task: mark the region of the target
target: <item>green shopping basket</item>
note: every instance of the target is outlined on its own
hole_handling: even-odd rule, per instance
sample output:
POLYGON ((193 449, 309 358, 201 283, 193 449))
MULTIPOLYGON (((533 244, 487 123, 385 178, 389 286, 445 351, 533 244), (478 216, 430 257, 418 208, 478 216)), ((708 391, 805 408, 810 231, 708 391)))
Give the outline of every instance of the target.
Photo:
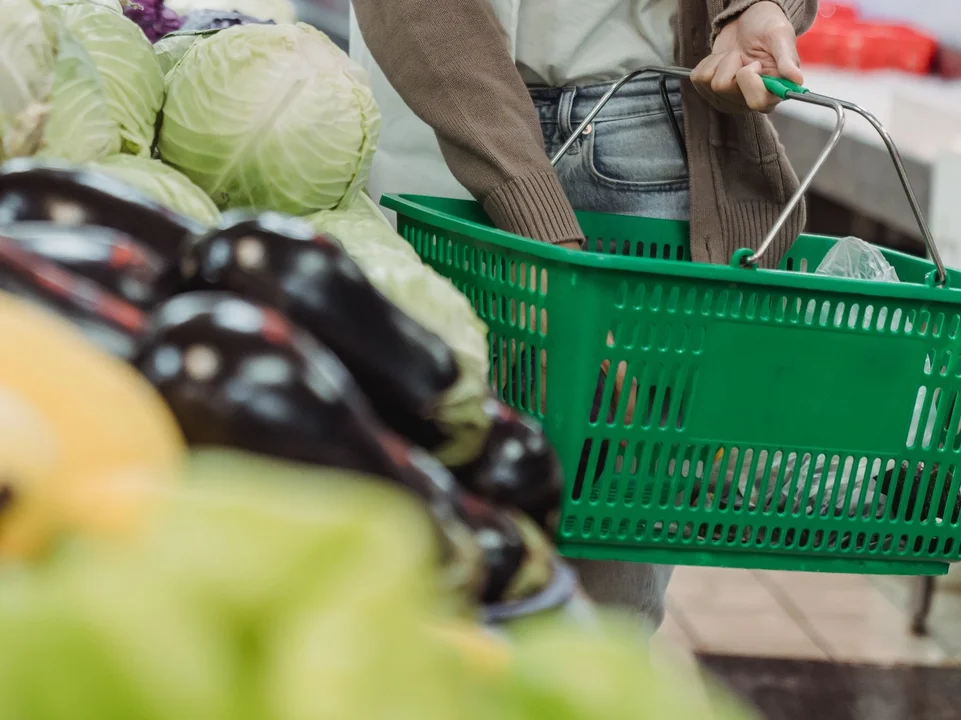
MULTIPOLYGON (((506 403, 541 420, 559 453, 567 477, 556 544, 567 557, 673 564, 906 575, 940 574, 961 557, 961 294, 956 273, 945 271, 891 139, 874 117, 852 104, 767 78, 768 88, 781 96, 832 108, 839 119, 831 140, 758 250, 739 250, 728 267, 691 263, 686 223, 593 213, 578 213, 591 252, 581 253, 541 244, 495 229, 476 203, 419 196, 385 196, 382 204, 398 212, 398 228, 424 260, 466 294, 489 327, 492 387, 506 403), (846 109, 864 115, 885 139, 934 263, 884 250, 902 282, 885 283, 826 277, 813 273, 836 239, 805 234, 798 238, 775 271, 755 266, 841 136, 846 109)), ((627 76, 613 86, 556 156, 557 162, 621 85, 645 71, 687 76, 688 70, 648 67, 627 76)))

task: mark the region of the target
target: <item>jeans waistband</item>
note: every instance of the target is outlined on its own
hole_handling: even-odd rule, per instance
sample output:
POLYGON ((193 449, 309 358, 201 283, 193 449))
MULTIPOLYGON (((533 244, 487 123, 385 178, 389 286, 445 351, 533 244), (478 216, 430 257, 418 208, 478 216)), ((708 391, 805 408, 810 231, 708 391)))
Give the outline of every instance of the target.
MULTIPOLYGON (((655 75, 640 77, 626 84, 615 94, 597 117, 598 121, 632 117, 660 112, 665 109, 660 90, 660 78, 655 75)), ((602 83, 572 87, 530 87, 529 92, 542 117, 561 105, 569 106, 571 123, 575 125, 584 118, 611 87, 615 83, 602 83)), ((682 80, 676 77, 666 77, 666 87, 672 108, 676 111, 681 107, 680 89, 682 80)))

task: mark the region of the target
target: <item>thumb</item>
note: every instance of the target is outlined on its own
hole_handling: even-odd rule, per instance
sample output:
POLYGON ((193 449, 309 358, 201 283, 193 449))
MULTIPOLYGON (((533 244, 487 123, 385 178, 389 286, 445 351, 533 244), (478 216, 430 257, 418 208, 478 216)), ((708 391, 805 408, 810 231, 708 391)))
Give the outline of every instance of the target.
POLYGON ((777 34, 773 39, 771 51, 777 65, 777 69, 780 77, 799 84, 803 84, 803 75, 800 68, 800 60, 797 52, 796 37, 792 31, 777 34))

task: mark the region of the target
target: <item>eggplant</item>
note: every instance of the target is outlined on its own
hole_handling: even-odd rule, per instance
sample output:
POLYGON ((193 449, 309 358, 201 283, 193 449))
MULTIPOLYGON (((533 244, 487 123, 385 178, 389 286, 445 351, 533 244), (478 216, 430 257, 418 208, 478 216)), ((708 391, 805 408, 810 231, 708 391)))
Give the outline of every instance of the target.
POLYGON ((184 290, 226 290, 274 307, 335 352, 367 394, 379 416, 390 427, 429 450, 438 448, 447 438, 430 417, 441 395, 457 381, 458 371, 453 352, 440 338, 423 328, 386 299, 371 285, 357 265, 332 237, 318 236, 305 224, 271 213, 235 221, 197 239, 185 253, 180 265, 184 290))
POLYGON ((127 360, 132 358, 146 323, 146 316, 141 310, 99 287, 88 279, 79 277, 26 250, 10 238, 0 235, 0 290, 25 298, 43 307, 76 326, 86 337, 106 351, 127 360))
POLYGON ((288 459, 380 475, 402 483, 426 499, 452 491, 454 485, 448 473, 424 454, 413 453, 406 441, 383 428, 357 384, 335 355, 296 327, 277 310, 226 292, 196 292, 178 295, 155 309, 134 362, 168 401, 189 443, 236 448, 288 459))
POLYGON ((231 447, 295 461, 342 468, 386 478, 416 493, 425 503, 436 526, 450 587, 471 594, 483 580, 480 549, 455 512, 456 486, 450 473, 438 461, 381 425, 358 386, 336 356, 294 325, 276 310, 223 291, 180 294, 156 309, 133 362, 164 397, 190 445, 231 447))
POLYGON ((458 517, 470 528, 483 552, 486 569, 486 580, 479 598, 484 603, 496 603, 503 599, 515 576, 520 572, 527 554, 523 538, 518 528, 510 517, 468 493, 460 492, 456 502, 458 517))
POLYGON ((527 514, 544 529, 552 533, 556 530, 563 485, 561 467, 555 452, 539 424, 534 421, 520 416, 503 403, 491 398, 485 405, 485 411, 493 421, 482 454, 475 460, 454 470, 454 475, 462 487, 495 505, 516 508, 527 514))
POLYGON ((0 166, 0 227, 16 222, 45 222, 72 227, 91 225, 111 228, 126 234, 155 253, 166 262, 173 263, 188 239, 204 230, 201 225, 154 202, 122 181, 91 171, 66 165, 27 159, 17 159, 0 166))
POLYGON ((93 226, 77 227, 64 227, 42 222, 24 222, 2 226, 0 234, 14 240, 29 252, 52 262, 75 275, 91 280, 105 290, 142 309, 149 309, 171 292, 163 263, 157 254, 142 246, 124 233, 112 229, 93 226))

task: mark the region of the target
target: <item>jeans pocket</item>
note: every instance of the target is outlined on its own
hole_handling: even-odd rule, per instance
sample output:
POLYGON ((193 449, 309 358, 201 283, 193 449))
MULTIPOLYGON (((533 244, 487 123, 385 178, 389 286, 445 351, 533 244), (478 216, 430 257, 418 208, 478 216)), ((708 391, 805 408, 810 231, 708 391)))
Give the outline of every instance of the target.
MULTIPOLYGON (((680 147, 665 111, 640 116, 596 121, 587 139, 590 170, 596 181, 602 184, 639 190, 666 191, 686 189, 688 182, 688 173, 680 147)), ((683 121, 678 117, 678 125, 683 129, 683 121)))

